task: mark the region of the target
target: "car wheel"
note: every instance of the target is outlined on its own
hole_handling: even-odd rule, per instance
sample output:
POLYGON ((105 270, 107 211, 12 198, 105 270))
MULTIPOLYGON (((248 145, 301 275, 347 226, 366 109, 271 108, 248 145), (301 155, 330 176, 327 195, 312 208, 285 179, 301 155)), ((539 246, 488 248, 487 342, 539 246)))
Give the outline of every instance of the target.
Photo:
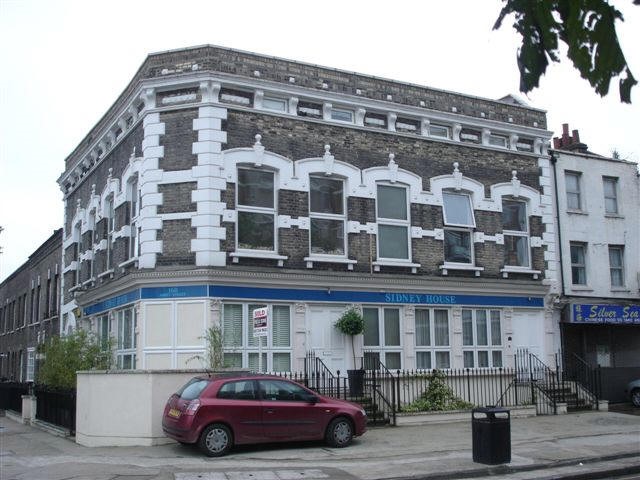
POLYGON ((632 390, 630 398, 632 403, 635 407, 640 407, 640 388, 635 388, 637 389, 632 390))
POLYGON ((340 448, 348 446, 351 442, 353 438, 353 427, 351 421, 344 417, 338 417, 330 422, 327 428, 325 439, 328 445, 335 448, 340 448))
POLYGON ((199 439, 198 444, 199 448, 208 456, 213 457, 217 457, 225 455, 233 447, 233 436, 230 429, 226 426, 222 424, 213 424, 206 427, 203 431, 199 439))

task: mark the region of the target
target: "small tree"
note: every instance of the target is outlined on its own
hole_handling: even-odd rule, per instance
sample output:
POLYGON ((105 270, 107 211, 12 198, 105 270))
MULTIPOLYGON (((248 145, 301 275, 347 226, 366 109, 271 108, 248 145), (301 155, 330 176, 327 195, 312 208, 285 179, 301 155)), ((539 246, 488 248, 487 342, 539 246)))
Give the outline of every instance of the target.
POLYGON ((189 361, 196 359, 200 360, 205 366, 207 369, 216 370, 224 366, 223 357, 223 349, 222 332, 220 326, 213 326, 208 328, 203 336, 199 337, 200 339, 204 339, 206 344, 206 350, 205 355, 195 355, 187 360, 189 361))
POLYGON ((84 370, 105 370, 110 368, 112 359, 111 342, 107 341, 104 345, 92 334, 79 329, 64 337, 52 337, 43 348, 45 359, 38 372, 37 381, 50 387, 67 388, 76 388, 76 372, 84 370))
POLYGON ((354 369, 356 365, 356 362, 354 340, 355 335, 363 334, 364 328, 364 320, 360 312, 356 308, 351 308, 344 313, 334 324, 335 328, 343 334, 350 336, 351 340, 351 346, 354 363, 354 369))

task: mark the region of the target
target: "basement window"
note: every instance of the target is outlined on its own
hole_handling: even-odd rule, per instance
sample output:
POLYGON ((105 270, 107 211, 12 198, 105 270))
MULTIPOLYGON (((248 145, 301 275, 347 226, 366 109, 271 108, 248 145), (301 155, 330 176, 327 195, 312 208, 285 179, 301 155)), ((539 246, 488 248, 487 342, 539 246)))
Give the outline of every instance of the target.
POLYGON ((240 105, 245 106, 252 106, 252 94, 248 92, 223 88, 220 92, 220 101, 224 103, 228 103, 240 105))

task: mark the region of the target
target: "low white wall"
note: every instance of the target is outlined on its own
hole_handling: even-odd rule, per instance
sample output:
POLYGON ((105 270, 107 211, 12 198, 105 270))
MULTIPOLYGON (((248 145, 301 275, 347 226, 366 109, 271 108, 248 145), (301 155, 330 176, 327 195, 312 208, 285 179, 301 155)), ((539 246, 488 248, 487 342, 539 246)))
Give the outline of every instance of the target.
POLYGON ((77 375, 76 442, 84 446, 148 446, 173 442, 162 433, 162 416, 165 404, 169 397, 191 378, 204 372, 200 370, 135 370, 133 371, 81 371, 77 375))
MULTIPOLYGON (((457 422, 471 422, 471 411, 440 411, 438 412, 399 413, 396 417, 396 425, 401 426, 424 425, 457 422)), ((536 416, 536 410, 535 406, 519 406, 517 407, 506 407, 510 412, 510 418, 519 418, 532 417, 536 416)))

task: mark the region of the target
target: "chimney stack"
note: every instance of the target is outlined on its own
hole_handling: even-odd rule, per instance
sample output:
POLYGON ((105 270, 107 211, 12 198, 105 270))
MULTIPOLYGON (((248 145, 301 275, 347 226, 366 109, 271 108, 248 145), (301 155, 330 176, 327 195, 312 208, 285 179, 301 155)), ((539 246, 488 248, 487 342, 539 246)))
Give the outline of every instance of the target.
POLYGON ((554 137, 553 139, 554 149, 564 150, 575 151, 582 153, 588 153, 588 149, 587 144, 581 143, 578 130, 576 129, 572 130, 571 136, 569 133, 569 125, 565 123, 562 126, 562 133, 561 137, 554 137))

